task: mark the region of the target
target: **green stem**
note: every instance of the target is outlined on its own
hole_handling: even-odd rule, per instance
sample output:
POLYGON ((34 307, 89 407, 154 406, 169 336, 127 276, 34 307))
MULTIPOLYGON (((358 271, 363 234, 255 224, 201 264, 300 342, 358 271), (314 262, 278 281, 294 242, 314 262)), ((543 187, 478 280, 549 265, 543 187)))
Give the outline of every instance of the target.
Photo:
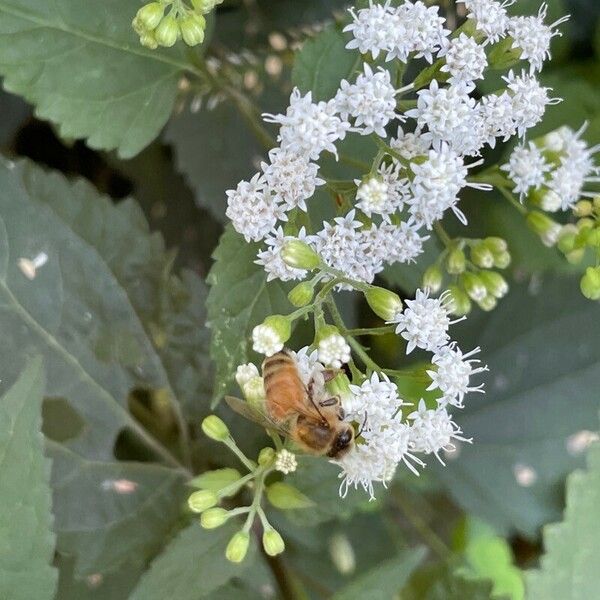
POLYGON ((369 335, 384 335, 393 332, 395 328, 395 325, 387 325, 385 326, 369 328, 361 328, 349 329, 345 330, 345 333, 352 336, 369 335))
POLYGON ((256 468, 256 464, 247 457, 239 448, 234 440, 230 437, 224 441, 225 445, 233 452, 249 471, 253 472, 256 468))
POLYGON ((498 191, 501 193, 504 198, 508 200, 511 205, 515 208, 523 215, 527 215, 528 212, 524 205, 523 205, 515 199, 512 193, 505 188, 501 186, 497 186, 498 191))
POLYGON ((452 239, 447 233, 439 221, 434 223, 434 229, 436 233, 444 245, 448 248, 452 243, 452 239))

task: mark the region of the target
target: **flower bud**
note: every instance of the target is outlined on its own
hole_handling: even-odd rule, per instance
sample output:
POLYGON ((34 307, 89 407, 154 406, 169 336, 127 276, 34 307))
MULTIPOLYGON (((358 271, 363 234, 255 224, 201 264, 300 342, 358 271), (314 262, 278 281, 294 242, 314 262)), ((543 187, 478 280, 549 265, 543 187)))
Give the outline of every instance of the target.
POLYGON ((575 265, 580 263, 583 259, 585 255, 585 249, 575 249, 565 254, 566 260, 571 264, 575 265))
POLYGON ((283 539, 279 533, 274 529, 272 528, 268 528, 264 531, 262 539, 263 547, 265 551, 268 556, 275 556, 282 553, 285 549, 285 544, 283 539))
POLYGON ((155 36, 153 32, 148 32, 140 35, 140 43, 141 45, 150 49, 155 49, 159 46, 155 36))
POLYGON ((593 209, 595 212, 599 212, 600 210, 600 195, 598 195, 594 197, 592 201, 593 209))
POLYGON ((238 531, 230 540, 226 548, 225 555, 230 562, 239 563, 243 561, 247 553, 250 539, 248 533, 244 531, 238 531))
POLYGON ((586 239, 586 245, 596 248, 600 248, 600 228, 589 229, 586 239))
POLYGON ((343 405, 353 397, 350 387, 350 381, 344 372, 340 372, 330 381, 326 385, 326 389, 331 396, 339 396, 343 405))
POLYGON ((494 256, 491 250, 487 244, 483 241, 474 244, 471 248, 470 255, 472 262, 476 265, 483 268, 489 268, 493 266, 494 260, 494 256))
POLYGON ((224 524, 229 518, 229 511, 219 507, 211 508, 204 511, 201 516, 200 521, 201 526, 205 529, 212 529, 217 528, 224 524))
POLYGON ((480 308, 485 311, 488 312, 492 310, 496 307, 497 303, 497 299, 492 295, 488 295, 481 299, 477 302, 480 308))
POLYGON ((275 469, 287 475, 288 474, 296 471, 297 467, 296 455, 284 448, 277 452, 275 464, 275 469))
POLYGON ((291 324, 290 319, 282 315, 273 315, 266 318, 262 324, 255 327, 252 332, 253 344, 253 349, 257 352, 265 355, 270 356, 281 350, 284 344, 291 337, 291 324))
POLYGON ((591 300, 596 300, 600 299, 600 267, 588 267, 580 282, 581 293, 587 298, 591 300))
POLYGON ((502 253, 508 251, 508 245, 506 241, 502 238, 494 236, 491 236, 484 239, 485 244, 490 250, 494 254, 502 253))
POLYGON ((206 14, 214 9, 216 5, 221 4, 224 0, 192 0, 192 4, 194 8, 197 12, 206 14))
POLYGON ((505 269, 510 265, 511 261, 511 254, 507 251, 503 251, 505 252, 500 252, 494 255, 494 267, 501 269, 505 269))
POLYGON ((562 200, 560 196, 553 190, 548 189, 541 192, 539 199, 539 205, 544 211, 551 212, 556 212, 560 210, 562 206, 562 200))
POLYGON ((578 217, 589 217, 592 213, 592 203, 588 200, 579 200, 575 205, 574 209, 574 214, 578 217))
POLYGON ((441 289, 443 280, 443 274, 441 270, 437 264, 431 264, 425 271, 423 277, 422 284, 424 288, 428 288, 433 294, 437 293, 441 289))
POLYGON ((264 388, 264 381, 262 377, 257 375, 244 384, 242 390, 245 398, 248 404, 260 409, 264 408, 266 396, 264 388))
POLYGON ((575 249, 575 244, 578 231, 576 226, 571 224, 562 226, 557 243, 557 246, 559 250, 565 254, 569 253, 575 249))
POLYGON ((179 29, 177 21, 173 16, 167 14, 161 21, 155 31, 155 37, 158 44, 165 47, 171 47, 176 43, 179 33, 179 29))
POLYGON ((288 299, 293 306, 302 307, 310 303, 314 295, 314 286, 309 282, 305 281, 298 284, 288 293, 288 299))
POLYGON ((209 415, 202 421, 202 429, 205 435, 210 438, 217 441, 222 442, 228 439, 229 435, 229 431, 227 426, 220 418, 215 415, 209 415))
POLYGON ((148 30, 154 30, 160 23, 163 17, 164 11, 164 7, 158 2, 152 2, 139 9, 136 15, 136 18, 140 24, 144 26, 148 30))
POLYGON ((258 458, 258 464, 261 466, 266 466, 271 464, 275 459, 276 454, 274 449, 271 447, 266 447, 260 450, 258 458))
POLYGON ((386 322, 395 318, 402 309, 402 302, 399 296, 393 292, 381 287, 372 286, 364 292, 365 298, 372 311, 386 322))
POLYGON ((485 285, 478 275, 471 272, 466 272, 461 275, 461 282, 466 292, 472 300, 479 302, 488 295, 485 285))
POLYGON ((458 275, 464 272, 466 265, 466 258, 464 253, 461 248, 456 248, 451 250, 448 256, 447 261, 447 272, 452 275, 458 275))
POLYGON ((190 13, 182 18, 179 25, 184 42, 189 46, 194 46, 202 43, 204 39, 206 23, 205 18, 201 15, 190 13))
POLYGON ((280 255, 283 261, 289 266, 293 268, 312 270, 316 268, 321 264, 321 260, 319 256, 308 244, 297 239, 284 242, 280 255))
POLYGON ((215 506, 218 502, 218 496, 214 491, 208 490, 200 490, 191 494, 188 499, 188 505, 191 511, 198 513, 200 513, 215 506))
POLYGON ((452 313, 457 316, 462 316, 468 314, 471 310, 471 302, 468 296, 462 289, 455 285, 451 285, 448 289, 452 303, 452 313))
POLYGON ((356 568, 356 556, 352 545, 346 534, 339 533, 332 536, 329 543, 329 550, 332 561, 340 573, 346 575, 352 573, 356 568))
POLYGON ((480 278, 484 284, 488 293, 496 298, 500 298, 506 295, 509 288, 505 279, 498 273, 494 271, 486 271, 488 270, 479 272, 480 278))
POLYGON ((237 383, 240 388, 243 389, 244 385, 248 382, 255 377, 260 376, 257 367, 252 363, 246 363, 238 366, 236 370, 235 377, 237 383))
POLYGON ((543 244, 549 247, 555 245, 561 230, 561 226, 546 215, 538 211, 532 211, 527 216, 526 220, 529 227, 540 236, 543 244))

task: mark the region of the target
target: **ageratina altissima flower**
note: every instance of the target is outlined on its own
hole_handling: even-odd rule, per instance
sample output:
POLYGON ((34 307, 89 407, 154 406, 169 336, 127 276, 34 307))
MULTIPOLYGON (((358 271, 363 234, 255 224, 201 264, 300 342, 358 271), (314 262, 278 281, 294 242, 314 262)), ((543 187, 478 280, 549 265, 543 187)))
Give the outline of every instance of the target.
POLYGON ((466 16, 475 23, 476 29, 484 35, 487 43, 494 43, 505 37, 507 29, 509 25, 509 17, 506 8, 513 4, 517 0, 457 0, 457 2, 464 4, 468 12, 466 16))

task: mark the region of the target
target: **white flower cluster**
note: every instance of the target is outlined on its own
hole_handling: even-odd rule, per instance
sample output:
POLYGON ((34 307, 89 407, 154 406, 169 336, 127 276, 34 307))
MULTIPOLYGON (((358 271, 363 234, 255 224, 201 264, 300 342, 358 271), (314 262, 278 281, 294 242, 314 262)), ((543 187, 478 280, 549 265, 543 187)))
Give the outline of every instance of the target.
POLYGON ((600 145, 589 147, 581 137, 585 130, 585 125, 577 132, 567 127, 562 127, 535 142, 531 141, 526 145, 515 147, 507 163, 501 167, 507 174, 514 184, 514 192, 520 194, 521 199, 534 192, 542 209, 549 212, 564 211, 573 208, 576 202, 583 197, 594 197, 596 194, 584 190, 587 183, 598 183, 600 169, 594 165, 593 155, 600 150, 600 145))
POLYGON ((432 381, 428 390, 439 390, 441 395, 437 400, 437 408, 427 408, 424 400, 403 420, 402 408, 408 404, 400 398, 396 385, 384 374, 375 373, 360 385, 350 385, 351 395, 343 400, 348 419, 361 425, 360 435, 353 451, 338 461, 342 469, 340 493, 343 497, 350 487, 362 487, 373 498, 375 482, 386 483, 393 475, 397 466, 402 463, 418 475, 417 467, 426 466, 417 454, 433 454, 443 463, 440 452, 454 450, 453 440, 468 442, 447 410, 450 405, 462 409, 465 395, 470 392, 483 392, 483 384, 476 386, 469 385, 471 377, 488 369, 472 357, 480 351, 479 347, 464 355, 454 342, 449 342, 448 327, 452 322, 449 315, 450 307, 446 295, 438 299, 430 298, 419 289, 414 300, 406 302, 406 308, 392 321, 397 324, 396 332, 407 340, 407 353, 418 347, 432 353, 432 369, 427 371, 432 381))
MULTIPOLYGON (((546 5, 533 17, 509 17, 506 10, 510 0, 462 0, 479 33, 478 39, 463 32, 451 38, 437 7, 428 7, 420 0, 393 6, 389 0, 379 5, 371 0, 368 7, 350 11, 353 20, 344 30, 352 36, 346 47, 388 61, 423 57, 427 60, 442 59, 440 81, 434 80, 416 93, 416 107, 401 114, 398 109, 398 96, 411 90, 414 84, 396 90, 390 70, 382 67, 374 68, 365 62, 353 80, 343 80, 331 100, 314 101, 311 93, 304 94, 294 88, 285 114, 264 114, 265 121, 279 124, 278 147, 272 149, 258 174, 229 191, 227 214, 236 229, 249 241, 263 241, 267 247, 258 253, 257 263, 264 267, 269 279, 302 280, 307 271, 285 265, 280 253, 286 241, 301 239, 318 252, 325 263, 351 279, 370 283, 387 264, 412 262, 419 256, 426 238, 421 230, 428 230, 450 210, 465 224, 465 218, 458 206, 459 194, 466 186, 487 191, 491 186, 469 182, 468 169, 481 163, 465 159, 479 156, 483 148, 516 135, 523 136, 528 129, 539 123, 548 105, 558 101, 534 76, 549 55, 549 45, 563 19, 549 25, 544 24, 546 5), (317 163, 325 152, 338 158, 336 144, 348 135, 379 136, 391 149, 369 174, 355 180, 354 207, 313 231, 298 230, 285 222, 308 209, 308 203, 318 187, 325 184, 317 163), (477 81, 483 78, 488 62, 485 44, 492 44, 510 34, 515 48, 530 65, 530 71, 505 75, 506 90, 477 99, 472 95, 477 81), (399 126, 409 120, 414 124, 410 131, 399 126), (396 138, 387 134, 392 124, 397 131, 396 138)), ((538 161, 533 172, 526 166, 536 160, 531 146, 511 161, 511 173, 523 173, 517 191, 523 194, 542 183, 545 165, 538 161)), ((575 185, 566 169, 559 171, 551 187, 563 196, 575 185)))

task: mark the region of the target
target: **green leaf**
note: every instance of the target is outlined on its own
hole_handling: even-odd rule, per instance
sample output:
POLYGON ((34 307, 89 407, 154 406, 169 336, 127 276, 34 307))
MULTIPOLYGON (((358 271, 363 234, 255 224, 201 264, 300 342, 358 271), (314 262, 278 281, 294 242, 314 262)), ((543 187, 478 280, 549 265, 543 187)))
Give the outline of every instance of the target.
POLYGON ((216 367, 216 377, 214 391, 214 400, 220 399, 228 389, 238 365, 250 359, 249 340, 252 328, 260 323, 269 315, 289 312, 291 306, 287 298, 287 289, 278 281, 266 283, 266 276, 261 266, 254 264, 258 250, 258 244, 248 243, 229 226, 222 236, 214 255, 215 262, 206 280, 211 286, 207 301, 208 314, 212 336, 210 353, 216 367))
POLYGON ((587 469, 575 471, 567 479, 566 506, 562 522, 549 525, 544 528, 544 539, 545 553, 541 559, 540 568, 526 573, 527 596, 533 600, 585 600, 597 597, 600 568, 600 555, 598 551, 598 539, 600 539, 600 522, 598 518, 598 508, 600 504, 600 445, 596 442, 590 448, 587 461, 587 469))
POLYGON ((474 314, 462 325, 454 327, 461 348, 466 351, 478 345, 482 346, 481 359, 490 366, 485 395, 471 395, 463 411, 454 414, 466 437, 473 437, 473 445, 460 444, 460 454, 445 467, 436 467, 437 474, 466 511, 475 513, 504 533, 516 530, 533 537, 538 528, 558 515, 561 507, 560 487, 563 479, 578 463, 581 457, 572 443, 572 436, 588 428, 595 418, 598 405, 597 390, 600 386, 600 306, 581 297, 576 279, 550 279, 544 282, 534 281, 529 285, 516 285, 490 314, 474 314))
POLYGON ((371 600, 391 600, 398 597, 400 590, 406 583, 412 573, 424 559, 427 551, 422 546, 403 551, 396 556, 382 563, 359 577, 333 595, 331 600, 362 600, 367 597, 371 600))
POLYGON ((52 531, 51 498, 49 484, 49 462, 43 455, 43 439, 41 433, 41 404, 44 385, 44 373, 40 359, 35 359, 30 362, 17 381, 4 395, 0 401, 0 478, 2 485, 0 496, 0 537, 3 550, 0 554, 0 597, 15 600, 44 600, 53 598, 57 580, 57 571, 50 566, 54 550, 55 537, 52 531))
POLYGON ((349 79, 357 68, 360 60, 360 54, 355 50, 349 50, 345 49, 346 39, 340 29, 334 26, 330 26, 315 37, 306 41, 301 50, 296 56, 292 73, 292 82, 304 93, 311 91, 315 101, 328 100, 334 96, 342 79, 349 79))
POLYGON ((270 503, 277 508, 284 510, 311 508, 316 504, 309 498, 292 485, 282 482, 275 482, 266 487, 266 496, 270 503))
MULTIPOLYGON (((174 598, 178 600, 194 600, 206 597, 229 581, 232 577, 241 575, 252 561, 252 554, 239 566, 226 560, 224 554, 226 545, 238 526, 231 522, 215 530, 205 531, 196 523, 191 524, 178 535, 153 562, 149 570, 143 576, 128 600, 163 600, 167 598, 174 598)), ((252 550, 256 546, 251 545, 252 550)))
POLYGON ((37 115, 59 125, 61 135, 66 138, 86 138, 90 147, 98 149, 117 149, 123 158, 132 157, 156 137, 170 115, 176 96, 179 77, 189 66, 182 43, 171 49, 150 50, 141 46, 130 22, 141 5, 135 0, 105 0, 101 2, 80 2, 76 0, 58 0, 51 2, 40 2, 36 0, 1 0, 0 5, 0 69, 6 89, 22 96, 35 105, 37 115))
MULTIPOLYGON (((76 437, 62 436, 48 440, 48 451, 53 460, 52 480, 58 551, 76 557, 75 577, 99 573, 103 574, 135 556, 142 560, 155 553, 178 517, 185 490, 182 485, 186 475, 177 456, 180 435, 178 395, 191 403, 193 398, 181 393, 187 385, 191 394, 199 392, 203 349, 191 326, 202 330, 202 319, 189 301, 201 301, 201 283, 189 273, 182 282, 170 274, 171 256, 165 252, 161 237, 151 234, 139 208, 131 200, 115 205, 83 181, 69 184, 61 175, 49 174, 26 162, 0 164, 0 325, 5 339, 0 351, 4 381, 14 377, 30 354, 41 354, 47 367, 47 397, 63 400, 83 426, 75 428, 76 437), (132 391, 142 390, 151 399, 156 398, 157 413, 152 435, 127 410, 132 391), (123 439, 135 444, 138 455, 163 461, 165 465, 115 460, 123 439), (19 267, 19 258, 32 258, 42 250, 49 258, 30 280, 19 267)), ((203 402, 200 394, 192 402, 203 402)))

